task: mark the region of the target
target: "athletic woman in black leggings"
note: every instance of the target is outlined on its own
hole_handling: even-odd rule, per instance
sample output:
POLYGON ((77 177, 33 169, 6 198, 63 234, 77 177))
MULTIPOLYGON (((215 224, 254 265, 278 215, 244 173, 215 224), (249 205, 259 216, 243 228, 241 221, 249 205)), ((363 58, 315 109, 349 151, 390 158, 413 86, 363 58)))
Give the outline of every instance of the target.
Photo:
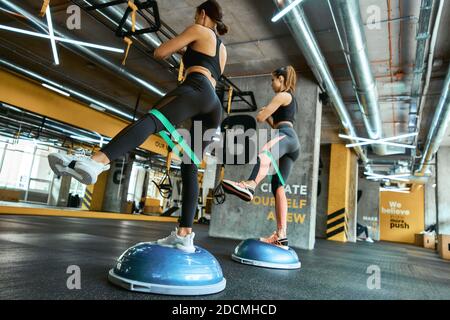
MULTIPOLYGON (((215 92, 216 83, 222 74, 227 60, 226 48, 216 34, 223 35, 227 33, 228 28, 222 21, 223 14, 220 5, 214 0, 209 0, 200 5, 196 10, 195 23, 175 38, 163 44, 155 50, 154 56, 159 59, 164 59, 187 48, 182 58, 186 69, 186 79, 182 84, 159 101, 154 107, 174 126, 188 119, 202 122, 202 136, 194 136, 193 125, 191 131, 191 149, 195 140, 203 142, 203 133, 209 129, 216 129, 220 126, 222 115, 222 105, 215 92)), ((109 168, 109 163, 141 145, 149 136, 165 129, 164 125, 154 114, 148 113, 136 122, 125 128, 102 149, 90 158, 81 159, 59 154, 53 154, 49 155, 50 166, 57 175, 70 175, 85 184, 94 184, 99 174, 109 168)), ((162 245, 173 246, 188 252, 194 252, 192 227, 199 193, 197 165, 184 161, 181 167, 183 188, 181 221, 179 227, 168 237, 157 241, 162 245)), ((207 144, 202 142, 202 153, 207 144)))
MULTIPOLYGON (((296 87, 296 73, 292 65, 275 70, 272 74, 272 87, 276 94, 272 101, 257 115, 258 122, 268 122, 271 127, 278 130, 276 137, 267 143, 259 154, 257 159, 257 163, 247 181, 235 182, 228 180, 223 180, 222 184, 226 192, 233 194, 248 202, 252 201, 255 189, 260 182, 266 177, 269 172, 272 161, 278 161, 278 165, 282 180, 286 181, 296 160, 299 156, 300 148, 299 140, 297 134, 293 128, 298 108, 296 100, 293 94, 296 87)), ((276 245, 284 249, 288 249, 287 230, 287 226, 286 219, 288 206, 283 183, 277 174, 272 177, 271 186, 271 190, 275 198, 277 225, 277 230, 273 234, 266 238, 261 238, 259 240, 276 245)))

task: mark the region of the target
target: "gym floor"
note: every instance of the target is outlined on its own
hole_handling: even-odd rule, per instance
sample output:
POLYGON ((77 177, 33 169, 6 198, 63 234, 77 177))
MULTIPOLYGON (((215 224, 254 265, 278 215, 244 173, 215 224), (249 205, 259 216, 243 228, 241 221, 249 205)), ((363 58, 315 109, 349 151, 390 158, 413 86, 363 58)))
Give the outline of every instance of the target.
MULTIPOLYGON (((290 271, 268 269, 242 265, 231 260, 230 256, 239 241, 208 237, 207 226, 195 225, 196 244, 210 251, 220 261, 228 287, 222 292, 211 296, 189 297, 189 299, 287 299, 327 299, 450 299, 450 263, 441 259, 431 250, 408 245, 394 244, 384 242, 372 244, 364 242, 340 244, 330 241, 318 240, 314 251, 296 250, 302 263, 302 269, 290 271), (371 290, 367 289, 367 268, 374 265, 381 268, 381 290, 371 290)), ((179 297, 135 293, 124 290, 109 283, 107 279, 108 270, 113 267, 116 258, 129 247, 139 242, 150 241, 167 235, 174 227, 173 223, 31 216, 0 216, 0 250, 2 254, 0 264, 0 299, 184 299, 179 297), (70 264, 81 267, 81 290, 67 290, 66 282, 69 275, 65 272, 70 264)))

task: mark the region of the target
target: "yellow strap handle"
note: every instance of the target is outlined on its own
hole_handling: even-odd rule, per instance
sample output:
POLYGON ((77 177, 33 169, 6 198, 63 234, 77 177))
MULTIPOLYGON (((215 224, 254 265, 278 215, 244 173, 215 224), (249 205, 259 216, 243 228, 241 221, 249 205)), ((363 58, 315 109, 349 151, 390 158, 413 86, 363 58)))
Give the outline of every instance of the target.
POLYGON ((178 82, 181 83, 184 81, 184 65, 183 60, 181 60, 180 67, 179 66, 178 82))
POLYGON ((127 45, 127 47, 124 58, 122 62, 122 65, 125 65, 126 63, 127 58, 129 53, 129 51, 133 42, 130 38, 126 37, 124 37, 124 41, 127 45))
POLYGON ((44 0, 43 3, 40 13, 41 18, 42 17, 45 16, 47 9, 50 3, 50 0, 44 0))
POLYGON ((131 0, 129 1, 128 2, 128 7, 132 9, 131 18, 132 16, 132 32, 135 32, 136 22, 136 14, 138 10, 138 7, 133 3, 135 2, 131 0))
POLYGON ((171 152, 169 152, 166 159, 166 167, 167 173, 169 173, 171 164, 172 156, 173 153, 171 152))
POLYGON ((15 135, 14 140, 13 138, 14 142, 16 139, 18 141, 20 138, 21 131, 19 129, 15 135))
POLYGON ((220 180, 221 182, 224 178, 225 171, 224 167, 222 167, 220 173, 220 180))
POLYGON ((229 88, 228 97, 228 104, 227 113, 230 114, 231 110, 232 101, 233 93, 233 87, 230 86, 229 88))

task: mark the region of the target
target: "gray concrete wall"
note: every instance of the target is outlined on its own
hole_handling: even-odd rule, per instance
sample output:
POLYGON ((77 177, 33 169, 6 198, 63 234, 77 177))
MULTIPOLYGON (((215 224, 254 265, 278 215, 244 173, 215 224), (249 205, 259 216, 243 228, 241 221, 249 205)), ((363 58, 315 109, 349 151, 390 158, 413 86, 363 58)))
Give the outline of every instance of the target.
POLYGON ((328 194, 328 190, 330 169, 330 159, 331 145, 322 145, 320 149, 320 158, 318 178, 317 206, 316 221, 316 238, 326 239, 327 223, 328 194))
MULTIPOLYGON (((315 236, 317 187, 320 145, 321 111, 322 106, 318 100, 319 89, 314 81, 300 77, 297 89, 296 96, 299 106, 299 112, 295 127, 301 143, 301 154, 292 171, 291 175, 287 181, 286 191, 290 207, 288 211, 288 233, 290 245, 294 247, 309 249, 314 249, 315 236)), ((238 239, 252 238, 270 235, 276 228, 274 204, 273 196, 268 187, 270 183, 267 177, 257 189, 253 203, 248 204, 228 194, 225 203, 213 207, 209 232, 211 236, 238 239)), ((232 79, 242 90, 250 90, 254 92, 259 108, 263 107, 273 98, 274 94, 271 88, 271 76, 254 78, 232 79)), ((253 165, 226 165, 225 170, 225 178, 232 180, 246 180, 251 172, 253 165)), ((262 126, 268 128, 267 124, 262 126)))
POLYGON ((437 221, 438 233, 441 234, 450 235, 450 198, 448 194, 450 189, 450 147, 441 147, 437 155, 437 197, 436 201, 437 205, 437 221))
POLYGON ((358 203, 357 220, 359 224, 365 225, 369 227, 369 235, 372 239, 376 240, 380 240, 379 213, 379 183, 370 181, 359 177, 358 186, 358 190, 363 191, 359 202, 358 203))

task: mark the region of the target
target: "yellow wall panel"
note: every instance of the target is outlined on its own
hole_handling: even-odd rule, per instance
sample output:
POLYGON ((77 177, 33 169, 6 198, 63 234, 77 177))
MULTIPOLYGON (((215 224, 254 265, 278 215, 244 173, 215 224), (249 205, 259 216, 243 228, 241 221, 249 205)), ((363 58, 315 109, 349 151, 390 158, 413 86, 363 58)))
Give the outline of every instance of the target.
MULTIPOLYGON (((0 69, 0 100, 8 104, 22 108, 31 112, 81 128, 97 132, 108 137, 113 137, 130 123, 123 120, 96 110, 82 104, 77 101, 53 92, 32 81, 4 70, 0 69)), ((141 148, 163 155, 167 155, 167 145, 161 137, 152 134, 143 144, 141 148)))
POLYGON ((405 243, 414 243, 414 235, 424 230, 424 189, 421 185, 413 188, 410 194, 394 192, 381 192, 380 197, 380 240, 405 243))

